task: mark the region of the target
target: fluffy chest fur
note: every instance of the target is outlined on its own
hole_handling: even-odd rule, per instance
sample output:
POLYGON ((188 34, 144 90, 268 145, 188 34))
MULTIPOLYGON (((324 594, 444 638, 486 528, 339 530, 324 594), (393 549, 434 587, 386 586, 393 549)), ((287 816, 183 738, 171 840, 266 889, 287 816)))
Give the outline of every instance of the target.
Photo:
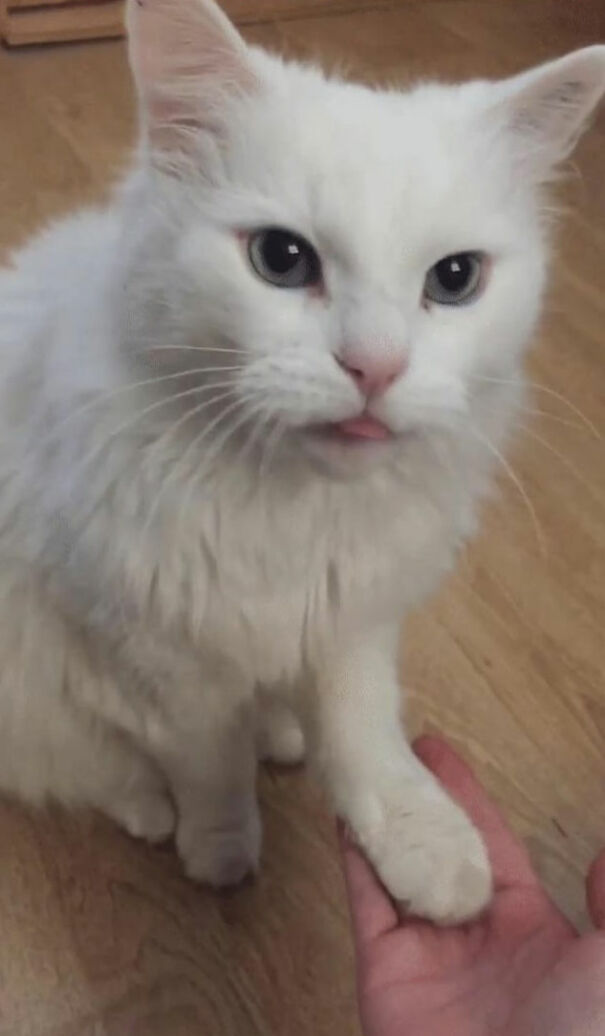
POLYGON ((436 459, 426 444, 411 448, 406 465, 399 463, 359 485, 305 477, 303 472, 276 470, 260 476, 253 467, 222 463, 202 477, 195 467, 174 479, 174 468, 158 464, 149 472, 141 462, 138 444, 121 444, 105 458, 106 479, 97 465, 94 494, 88 482, 78 501, 79 490, 62 471, 49 479, 36 511, 48 515, 41 558, 68 601, 108 633, 142 625, 176 644, 186 644, 201 655, 217 651, 263 683, 293 682, 303 671, 319 667, 346 635, 362 636, 366 630, 399 615, 423 598, 448 568, 456 547, 471 530, 474 506, 484 481, 484 459, 472 451, 441 444, 446 459, 436 459), (60 477, 68 494, 57 507, 56 488, 60 477), (53 519, 44 495, 56 509, 53 519))
POLYGON ((190 601, 189 614, 182 614, 193 639, 220 645, 262 682, 292 681, 306 668, 317 668, 345 634, 363 636, 366 629, 402 613, 426 594, 447 569, 457 544, 469 530, 473 500, 467 484, 464 490, 445 487, 437 471, 420 486, 406 483, 405 473, 398 469, 361 488, 324 482, 285 485, 279 478, 260 487, 236 470, 218 480, 206 493, 201 489, 178 537, 165 532, 150 534, 148 548, 156 553, 155 605, 165 621, 178 614, 183 601, 190 601))

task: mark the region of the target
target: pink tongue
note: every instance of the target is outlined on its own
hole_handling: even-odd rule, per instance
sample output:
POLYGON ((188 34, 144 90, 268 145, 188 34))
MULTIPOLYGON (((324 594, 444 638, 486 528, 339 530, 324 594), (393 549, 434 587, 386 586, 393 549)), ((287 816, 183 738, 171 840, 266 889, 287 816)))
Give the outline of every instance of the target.
POLYGON ((362 416, 338 422, 335 427, 342 435, 353 438, 357 438, 373 440, 385 440, 389 438, 390 434, 387 428, 377 420, 368 416, 362 416))

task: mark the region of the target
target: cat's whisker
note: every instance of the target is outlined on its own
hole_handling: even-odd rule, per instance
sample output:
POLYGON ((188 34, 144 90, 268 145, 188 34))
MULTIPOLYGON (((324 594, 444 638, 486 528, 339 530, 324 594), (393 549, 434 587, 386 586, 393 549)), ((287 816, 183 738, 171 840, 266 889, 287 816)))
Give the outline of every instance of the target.
MULTIPOLYGON (((198 412, 199 412, 204 403, 189 409, 163 431, 159 438, 151 442, 148 446, 146 452, 146 461, 150 458, 166 445, 167 441, 171 438, 198 412)), ((207 386, 200 386, 199 392, 205 389, 229 389, 233 390, 233 383, 227 380, 223 380, 207 386)))
MULTIPOLYGON (((221 412, 215 421, 205 426, 202 430, 189 444, 181 457, 171 469, 162 482, 159 491, 150 507, 141 531, 141 542, 144 542, 146 534, 158 509, 161 500, 167 487, 177 480, 180 471, 186 464, 195 444, 200 448, 206 433, 217 424, 223 414, 231 412, 241 401, 239 398, 235 400, 234 405, 221 412)), ((204 403, 192 408, 167 430, 170 436, 178 428, 182 428, 190 418, 194 417, 207 407, 204 403)), ((166 433, 152 445, 150 452, 161 445, 165 445, 166 433)), ((233 394, 229 393, 221 397, 221 401, 233 394)))
POLYGON ((470 426, 471 434, 479 441, 483 443, 486 448, 498 461, 507 475, 518 491, 530 516, 537 540, 543 557, 547 557, 546 541, 544 533, 535 508, 521 480, 505 457, 491 441, 488 437, 481 433, 475 426, 470 426))
POLYGON ((251 455, 261 434, 271 421, 271 414, 261 403, 251 410, 251 415, 256 415, 256 417, 250 437, 245 443, 243 449, 237 454, 236 458, 237 462, 242 463, 251 455))
POLYGON ((578 416, 582 423, 591 433, 596 440, 601 440, 602 435, 598 428, 585 414, 581 409, 565 396, 548 386, 535 382, 530 382, 527 383, 532 390, 539 391, 547 395, 561 403, 578 416))
POLYGON ((585 425, 558 416, 548 411, 544 411, 538 408, 524 407, 522 409, 523 414, 536 417, 548 419, 553 422, 569 428, 584 432, 586 431, 585 425))
POLYGON ((284 422, 276 418, 274 428, 265 441, 264 447, 259 465, 259 483, 268 477, 270 470, 271 464, 275 458, 279 444, 282 439, 286 429, 284 422))
MULTIPOLYGON (((214 373, 237 372, 244 368, 240 366, 224 366, 209 368, 195 368, 180 372, 176 372, 165 375, 157 375, 124 385, 98 395, 72 410, 53 423, 51 428, 45 436, 45 446, 62 432, 67 423, 113 400, 136 390, 199 374, 209 375, 214 373)), ((196 391, 208 387, 217 387, 212 383, 203 383, 192 390, 196 391)), ((179 398, 178 394, 165 399, 179 398)))
POLYGON ((163 351, 191 351, 203 353, 213 353, 237 355, 243 355, 243 350, 236 347, 232 348, 207 346, 179 345, 172 344, 168 345, 159 344, 146 347, 138 351, 138 355, 145 355, 150 352, 163 351))
MULTIPOLYGON (((253 395, 250 394, 240 397, 240 401, 243 407, 243 411, 241 420, 237 421, 213 446, 207 457, 207 462, 213 461, 221 450, 225 448, 229 440, 235 432, 247 422, 253 423, 253 435, 258 422, 254 420, 258 414, 266 413, 266 409, 256 401, 253 395)), ((244 454, 246 446, 248 446, 250 440, 244 444, 244 454)))
MULTIPOLYGON (((91 462, 97 458, 110 442, 114 441, 126 431, 131 429, 142 418, 162 407, 176 401, 216 387, 208 385, 191 388, 156 401, 140 410, 126 421, 122 422, 118 427, 110 430, 108 434, 100 443, 96 443, 93 449, 87 453, 78 466, 78 474, 85 470, 91 462)), ((205 405, 210 406, 232 394, 232 385, 230 390, 206 400, 205 405)))
POLYGON ((588 491, 591 496, 594 496, 594 486, 585 479, 579 472, 576 466, 550 443, 537 433, 530 427, 524 426, 523 429, 524 434, 530 437, 555 456, 564 468, 566 468, 579 483, 584 488, 588 491))
MULTIPOLYGON (((179 509, 180 515, 184 515, 188 508, 193 491, 208 472, 211 462, 215 460, 221 450, 234 432, 249 419, 249 413, 245 412, 241 417, 240 421, 236 421, 228 429, 227 439, 224 437, 219 440, 220 447, 216 450, 216 443, 213 450, 204 457, 204 465, 189 481, 187 489, 183 495, 179 509)), ((223 419, 227 417, 246 401, 238 398, 203 429, 190 443, 181 460, 181 465, 186 465, 189 456, 197 450, 201 450, 204 442, 223 419)))
MULTIPOLYGON (((219 439, 215 440, 207 456, 207 463, 208 465, 215 460, 225 448, 227 444, 237 431, 247 423, 251 422, 255 416, 257 408, 252 408, 248 405, 238 420, 228 427, 219 439)), ((246 400, 239 400, 243 403, 246 400)))
POLYGON ((526 386, 535 391, 540 391, 562 403, 578 416, 587 429, 589 429, 595 438, 601 439, 602 435, 596 425, 573 403, 565 396, 550 387, 534 381, 530 381, 523 379, 507 379, 488 376, 477 375, 473 375, 473 380, 477 380, 490 383, 514 386, 526 386))

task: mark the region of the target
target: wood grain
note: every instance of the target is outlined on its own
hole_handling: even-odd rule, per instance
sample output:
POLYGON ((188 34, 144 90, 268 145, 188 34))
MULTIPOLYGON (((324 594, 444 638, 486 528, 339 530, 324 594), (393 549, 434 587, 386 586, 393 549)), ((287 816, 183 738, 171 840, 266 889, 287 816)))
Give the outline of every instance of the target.
MULTIPOLYGON (((119 37, 124 34, 124 0, 0 0, 0 36, 9 47, 37 43, 69 42, 77 40, 119 37), (106 7, 105 11, 95 10, 100 5, 106 7)), ((414 4, 419 0, 223 0, 222 7, 240 25, 256 24, 271 21, 365 11, 376 11, 397 5, 414 4)), ((454 4, 458 0, 443 0, 454 4)), ((485 3, 490 0, 474 0, 485 3)))
MULTIPOLYGON (((124 33, 124 0, 0 0, 0 37, 9 46, 121 37, 124 33)), ((376 10, 390 5, 388 0, 319 0, 223 0, 223 8, 239 25, 269 21, 281 18, 298 18, 313 14, 327 14, 368 9, 376 10)), ((415 0, 398 0, 401 3, 415 0)))
POLYGON ((122 36, 124 32, 124 9, 122 0, 95 0, 95 2, 75 4, 69 2, 31 7, 24 4, 12 6, 8 9, 3 31, 4 42, 10 46, 21 46, 42 43, 71 42, 79 40, 115 38, 122 36))
MULTIPOLYGON (((605 838, 605 447, 584 424, 585 418, 605 433, 605 145, 605 122, 602 114, 576 154, 575 172, 561 196, 573 209, 561 231, 550 305, 529 367, 537 388, 531 406, 546 413, 526 415, 511 460, 535 511, 540 534, 522 496, 503 471, 498 498, 487 508, 482 533, 436 600, 409 624, 405 681, 414 688, 410 710, 413 729, 440 728, 467 755, 526 842, 549 888, 572 918, 584 924, 583 878, 588 862, 605 838)), ((266 831, 262 873, 257 883, 230 895, 215 895, 184 880, 171 849, 151 849, 132 841, 101 818, 30 814, 16 803, 0 802, 0 1034, 7 1036, 356 1036, 351 947, 331 820, 306 775, 270 772, 260 780, 266 831)), ((0 181, 0 246, 12 246, 44 221, 82 202, 103 198, 111 178, 123 167, 134 130, 132 96, 122 42, 0 53, 0 131, 3 159, 0 181)), ((605 37, 605 13, 601 0, 507 0, 506 4, 453 0, 427 0, 329 17, 277 20, 248 29, 249 38, 292 52, 346 62, 368 79, 506 74, 526 63, 605 37)))
MULTIPOLYGON (((63 6, 67 5, 78 6, 82 4, 86 4, 87 0, 37 0, 37 3, 32 0, 10 0, 9 9, 11 12, 26 8, 39 8, 63 6)), ((107 0, 90 0, 90 3, 103 3, 107 0)))

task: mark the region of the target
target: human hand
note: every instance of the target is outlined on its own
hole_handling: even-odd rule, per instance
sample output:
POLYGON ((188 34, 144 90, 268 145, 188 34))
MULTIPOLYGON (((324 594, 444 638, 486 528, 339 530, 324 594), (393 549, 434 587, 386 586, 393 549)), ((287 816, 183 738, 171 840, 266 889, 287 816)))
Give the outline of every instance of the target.
POLYGON ((605 852, 595 861, 587 882, 588 901, 596 931, 580 936, 550 901, 532 869, 526 851, 508 829, 465 763, 439 738, 424 738, 415 746, 418 755, 469 814, 485 838, 494 871, 495 897, 487 914, 477 922, 458 928, 438 929, 424 922, 400 918, 393 904, 361 854, 341 831, 341 844, 356 948, 359 1004, 365 1036, 599 1036, 605 1034, 605 852))

